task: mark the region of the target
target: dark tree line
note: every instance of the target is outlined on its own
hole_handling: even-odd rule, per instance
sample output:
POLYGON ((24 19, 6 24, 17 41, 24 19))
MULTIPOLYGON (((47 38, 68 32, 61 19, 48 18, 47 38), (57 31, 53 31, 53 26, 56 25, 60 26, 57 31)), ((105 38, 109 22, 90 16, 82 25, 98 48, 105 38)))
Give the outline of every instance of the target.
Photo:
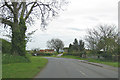
POLYGON ((79 43, 78 41, 75 37, 73 44, 69 44, 68 53, 68 54, 78 56, 82 56, 82 54, 85 54, 85 46, 83 40, 79 40, 79 43))

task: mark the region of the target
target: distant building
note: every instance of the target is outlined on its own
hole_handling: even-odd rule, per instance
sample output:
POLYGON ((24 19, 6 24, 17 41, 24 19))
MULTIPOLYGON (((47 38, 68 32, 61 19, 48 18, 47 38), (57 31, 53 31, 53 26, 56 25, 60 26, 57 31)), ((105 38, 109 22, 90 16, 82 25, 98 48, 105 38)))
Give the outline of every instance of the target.
POLYGON ((54 49, 45 49, 45 52, 48 53, 53 53, 54 51, 54 49))
POLYGON ((45 52, 45 50, 40 50, 40 52, 45 52))
POLYGON ((54 53, 54 49, 47 49, 43 50, 40 50, 40 52, 45 53, 54 53))

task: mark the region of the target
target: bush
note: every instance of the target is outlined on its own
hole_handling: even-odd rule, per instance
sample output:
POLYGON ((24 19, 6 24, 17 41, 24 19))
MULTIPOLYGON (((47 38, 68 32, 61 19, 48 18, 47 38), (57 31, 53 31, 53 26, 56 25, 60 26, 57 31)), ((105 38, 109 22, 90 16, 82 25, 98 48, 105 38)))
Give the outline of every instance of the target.
POLYGON ((72 55, 72 53, 64 52, 63 51, 63 56, 68 55, 72 55))
POLYGON ((32 53, 33 56, 36 56, 33 54, 37 54, 37 56, 49 56, 56 55, 56 53, 32 53))
POLYGON ((74 52, 76 51, 72 52, 63 52, 63 56, 65 56, 69 55, 82 57, 83 54, 86 55, 86 51, 80 51, 82 52, 78 51, 74 52))
POLYGON ((30 62, 31 60, 32 55, 30 53, 26 53, 26 57, 25 55, 26 59, 28 59, 30 62))
POLYGON ((31 61, 29 59, 27 55, 26 57, 20 56, 15 56, 8 54, 3 54, 2 57, 2 64, 17 63, 27 63, 31 61))
POLYGON ((112 60, 112 54, 109 54, 105 53, 100 56, 104 57, 104 59, 108 60, 112 60))
POLYGON ((56 52, 54 53, 52 54, 54 55, 58 55, 58 53, 56 52))
POLYGON ((11 47, 11 43, 3 39, 1 39, 0 40, 2 40, 2 53, 10 53, 11 47))

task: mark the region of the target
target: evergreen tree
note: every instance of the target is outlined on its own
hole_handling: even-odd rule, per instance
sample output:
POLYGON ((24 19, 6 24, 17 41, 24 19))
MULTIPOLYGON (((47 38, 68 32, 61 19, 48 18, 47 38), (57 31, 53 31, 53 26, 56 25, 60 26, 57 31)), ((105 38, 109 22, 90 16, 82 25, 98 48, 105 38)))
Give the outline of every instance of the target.
POLYGON ((84 50, 84 42, 81 40, 79 40, 79 50, 82 51, 84 50))
POLYGON ((73 48, 72 50, 72 47, 73 46, 70 42, 68 51, 69 53, 72 52, 73 48))
POLYGON ((73 43, 73 48, 76 52, 77 51, 79 50, 78 41, 75 37, 75 39, 73 43))

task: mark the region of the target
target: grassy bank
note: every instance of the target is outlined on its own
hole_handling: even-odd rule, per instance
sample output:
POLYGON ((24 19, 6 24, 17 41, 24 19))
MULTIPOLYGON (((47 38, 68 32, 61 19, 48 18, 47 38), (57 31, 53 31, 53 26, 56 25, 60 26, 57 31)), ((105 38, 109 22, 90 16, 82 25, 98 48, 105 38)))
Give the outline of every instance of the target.
POLYGON ((31 62, 25 63, 15 63, 3 64, 2 67, 2 78, 32 78, 39 72, 40 72, 41 69, 45 66, 48 61, 47 59, 39 57, 32 57, 34 56, 30 57, 31 62))
POLYGON ((3 54, 2 57, 2 64, 17 63, 25 63, 30 62, 29 58, 32 56, 29 54, 25 55, 27 56, 27 58, 20 56, 15 56, 8 54, 3 54))
POLYGON ((58 57, 55 55, 51 55, 53 56, 39 56, 42 57, 58 57))
POLYGON ((75 56, 60 56, 63 58, 69 58, 82 60, 87 60, 88 62, 92 62, 99 63, 111 66, 116 67, 118 67, 119 66, 120 68, 120 62, 118 66, 118 62, 103 61, 98 59, 86 58, 82 58, 75 56))

